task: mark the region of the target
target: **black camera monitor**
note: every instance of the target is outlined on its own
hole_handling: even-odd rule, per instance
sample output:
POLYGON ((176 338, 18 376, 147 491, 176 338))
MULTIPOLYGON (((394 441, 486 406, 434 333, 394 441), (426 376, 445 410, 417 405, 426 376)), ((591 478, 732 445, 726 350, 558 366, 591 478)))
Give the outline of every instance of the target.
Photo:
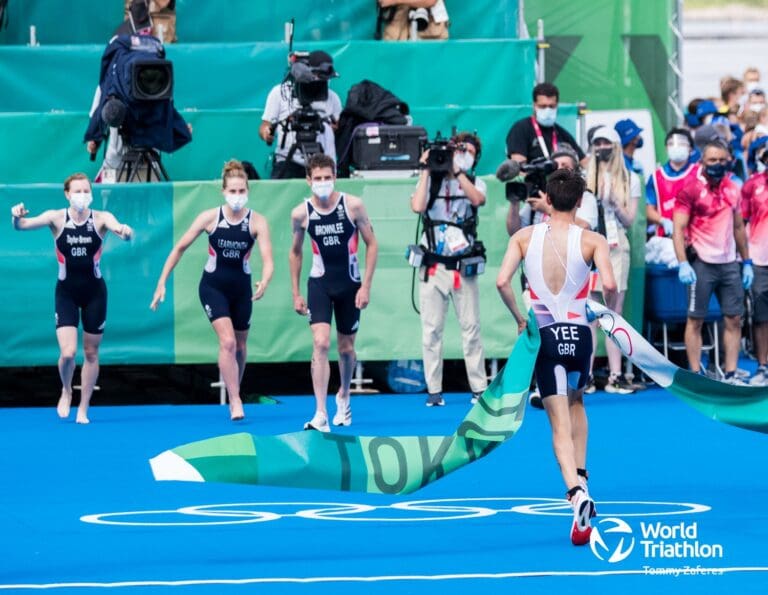
POLYGON ((294 93, 296 98, 301 105, 307 106, 314 102, 322 102, 328 99, 328 80, 319 80, 308 82, 294 82, 294 93))

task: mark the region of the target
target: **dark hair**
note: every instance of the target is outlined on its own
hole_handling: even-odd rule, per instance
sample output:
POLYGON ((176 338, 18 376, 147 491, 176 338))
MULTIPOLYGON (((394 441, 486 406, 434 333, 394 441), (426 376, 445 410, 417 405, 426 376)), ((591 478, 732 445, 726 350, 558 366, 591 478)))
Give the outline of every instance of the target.
POLYGON ((703 147, 701 151, 702 159, 708 148, 715 148, 719 150, 722 150, 731 155, 731 148, 727 142, 723 139, 718 137, 713 139, 707 140, 703 147))
POLYGON ((550 83, 538 83, 533 89, 532 98, 535 103, 537 96, 554 97, 559 101, 559 92, 558 88, 554 85, 550 83))
POLYGON ((586 184, 583 178, 577 173, 568 169, 558 169, 549 176, 547 180, 546 191, 554 209, 561 212, 568 212, 574 209, 584 193, 586 184))
POLYGON ((684 128, 677 127, 669 130, 665 137, 665 144, 669 141, 672 136, 677 135, 684 136, 689 140, 689 144, 693 149, 694 145, 693 138, 689 130, 684 128))
POLYGON ((306 167, 308 177, 311 177, 312 170, 329 167, 335 173, 335 161, 329 156, 322 153, 315 153, 308 159, 306 167))
POLYGON ((692 115, 696 115, 697 110, 700 103, 706 100, 703 98, 695 98, 688 103, 687 110, 688 114, 692 115))
POLYGON ((476 152, 475 159, 475 164, 479 159, 481 154, 482 148, 481 142, 478 136, 475 134, 467 132, 460 132, 454 137, 455 143, 467 143, 472 144, 475 148, 476 152))

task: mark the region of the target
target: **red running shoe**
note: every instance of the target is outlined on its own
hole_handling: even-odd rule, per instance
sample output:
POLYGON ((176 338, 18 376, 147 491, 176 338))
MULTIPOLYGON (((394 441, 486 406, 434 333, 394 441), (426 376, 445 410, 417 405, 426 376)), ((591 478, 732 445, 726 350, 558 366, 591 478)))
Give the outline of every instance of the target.
POLYGON ((595 516, 595 503, 584 489, 580 489, 570 498, 574 512, 574 519, 571 531, 571 540, 574 545, 584 545, 589 543, 592 528, 590 524, 590 519, 595 516))

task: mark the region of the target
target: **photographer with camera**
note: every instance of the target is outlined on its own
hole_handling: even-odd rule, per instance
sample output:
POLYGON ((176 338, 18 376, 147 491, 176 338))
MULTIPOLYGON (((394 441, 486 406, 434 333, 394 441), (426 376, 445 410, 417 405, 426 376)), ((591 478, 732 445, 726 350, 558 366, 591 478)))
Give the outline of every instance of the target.
POLYGON ((406 2, 398 0, 378 0, 378 9, 377 26, 375 38, 387 41, 418 40, 444 40, 449 38, 448 28, 450 23, 444 0, 413 0, 406 2))
POLYGON ((473 402, 481 395, 487 386, 484 356, 480 333, 478 275, 484 271, 485 249, 477 239, 478 209, 486 203, 486 184, 472 174, 481 153, 480 139, 474 134, 463 132, 446 141, 438 138, 421 156, 422 171, 411 201, 412 210, 421 215, 424 229, 419 246, 409 246, 409 263, 419 268, 420 278, 419 297, 424 367, 428 391, 427 406, 444 406, 442 392, 443 352, 442 345, 446 311, 451 299, 461 328, 464 358, 473 402))
POLYGON ((271 179, 291 179, 306 178, 306 161, 313 153, 324 153, 336 161, 336 151, 334 133, 342 108, 341 101, 337 94, 328 88, 328 80, 339 75, 333 68, 333 60, 328 53, 318 50, 305 55, 298 53, 291 54, 291 68, 284 81, 272 88, 268 95, 258 135, 270 146, 277 140, 271 175, 271 179))
MULTIPOLYGON (((496 173, 498 179, 506 184, 506 196, 510 204, 506 222, 507 230, 510 236, 522 227, 538 223, 546 219, 551 213, 551 206, 544 191, 548 176, 557 169, 567 169, 582 174, 577 152, 569 145, 563 142, 557 151, 552 154, 552 160, 536 160, 530 164, 519 165, 513 160, 507 160, 500 165, 496 173), (527 174, 524 181, 514 181, 520 171, 527 174)), ((595 196, 586 190, 576 213, 576 224, 586 229, 597 229, 597 206, 595 196)))

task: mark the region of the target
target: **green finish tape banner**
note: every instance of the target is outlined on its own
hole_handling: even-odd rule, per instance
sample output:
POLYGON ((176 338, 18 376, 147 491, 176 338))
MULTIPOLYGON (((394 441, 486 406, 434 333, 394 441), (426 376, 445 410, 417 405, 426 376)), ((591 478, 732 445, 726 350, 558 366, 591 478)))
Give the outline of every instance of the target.
POLYGON ((451 436, 359 436, 303 431, 274 436, 257 436, 245 433, 228 435, 188 444, 162 453, 149 461, 156 480, 172 480, 239 483, 390 494, 408 494, 489 453, 516 434, 522 423, 530 380, 539 346, 539 331, 532 322, 525 334, 518 338, 507 365, 498 374, 451 436))
MULTIPOLYGON (((530 316, 526 332, 519 337, 506 365, 451 436, 366 437, 304 431, 274 436, 257 436, 245 433, 228 435, 187 444, 164 452, 149 460, 155 480, 237 483, 390 494, 408 494, 487 454, 515 435, 522 423, 528 390, 540 342, 534 317, 530 316)), ((679 368, 667 360, 619 315, 594 301, 588 301, 589 307, 595 315, 601 328, 620 348, 625 355, 659 384, 700 412, 717 421, 768 434, 768 388, 738 387, 715 381, 679 368)))
POLYGON ((597 302, 589 301, 588 306, 594 313, 602 330, 617 344, 627 358, 652 378, 656 383, 711 419, 753 431, 768 433, 768 388, 734 386, 699 375, 675 366, 651 345, 620 316, 597 302))

